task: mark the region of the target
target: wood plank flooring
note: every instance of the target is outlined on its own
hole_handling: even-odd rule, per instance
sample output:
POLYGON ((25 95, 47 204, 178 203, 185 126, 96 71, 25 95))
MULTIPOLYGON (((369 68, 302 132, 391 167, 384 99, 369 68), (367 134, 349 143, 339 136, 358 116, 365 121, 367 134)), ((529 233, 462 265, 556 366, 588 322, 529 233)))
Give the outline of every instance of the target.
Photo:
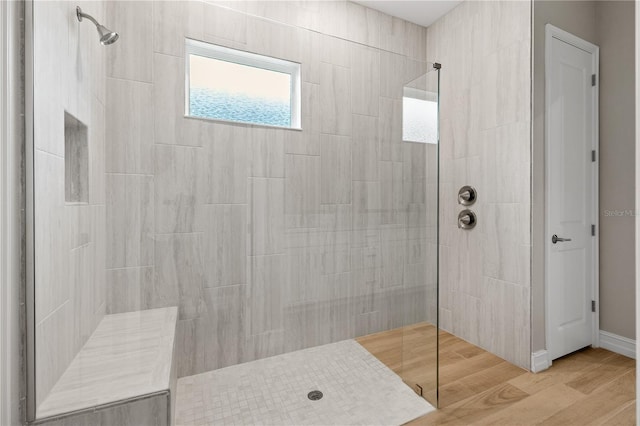
MULTIPOLYGON (((635 360, 601 349, 589 348, 556 360, 551 368, 538 374, 530 373, 452 335, 440 331, 440 410, 408 423, 413 426, 436 425, 635 425, 635 360)), ((425 390, 425 397, 430 401, 434 395, 436 358, 435 347, 435 328, 427 322, 355 339, 365 348, 408 382, 421 384, 425 390)))

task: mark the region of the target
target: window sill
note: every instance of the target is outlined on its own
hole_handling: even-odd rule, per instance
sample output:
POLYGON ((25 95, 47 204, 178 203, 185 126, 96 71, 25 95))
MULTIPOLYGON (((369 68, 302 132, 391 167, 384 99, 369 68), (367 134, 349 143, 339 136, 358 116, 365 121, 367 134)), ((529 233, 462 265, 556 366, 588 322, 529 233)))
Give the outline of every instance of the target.
POLYGON ((245 127, 267 128, 274 129, 278 129, 294 131, 300 132, 304 130, 300 127, 291 127, 272 125, 255 123, 251 122, 247 122, 231 120, 217 119, 200 117, 188 115, 182 116, 187 119, 209 122, 224 124, 237 125, 245 127))

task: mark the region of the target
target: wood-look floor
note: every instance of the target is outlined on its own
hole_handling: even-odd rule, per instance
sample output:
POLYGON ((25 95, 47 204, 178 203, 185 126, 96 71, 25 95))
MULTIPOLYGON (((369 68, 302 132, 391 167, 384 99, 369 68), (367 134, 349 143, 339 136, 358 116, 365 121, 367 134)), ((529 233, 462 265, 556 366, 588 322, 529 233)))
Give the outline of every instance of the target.
MULTIPOLYGON (((441 331, 439 355, 440 369, 440 410, 408 423, 413 426, 424 425, 597 425, 635 425, 635 360, 601 349, 588 348, 554 361, 552 368, 537 374, 530 373, 452 335, 441 331)), ((369 351, 408 382, 422 384, 426 392, 435 386, 435 328, 427 323, 412 326, 375 334, 356 339, 369 351)))

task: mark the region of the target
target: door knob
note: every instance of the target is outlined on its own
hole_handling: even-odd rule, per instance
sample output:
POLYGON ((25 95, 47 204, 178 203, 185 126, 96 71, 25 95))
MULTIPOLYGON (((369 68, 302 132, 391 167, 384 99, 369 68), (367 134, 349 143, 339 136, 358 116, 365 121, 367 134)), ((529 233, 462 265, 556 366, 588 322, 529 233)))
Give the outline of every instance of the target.
POLYGON ((552 243, 555 244, 558 242, 567 242, 572 240, 569 238, 564 238, 558 237, 555 233, 552 237, 552 243))

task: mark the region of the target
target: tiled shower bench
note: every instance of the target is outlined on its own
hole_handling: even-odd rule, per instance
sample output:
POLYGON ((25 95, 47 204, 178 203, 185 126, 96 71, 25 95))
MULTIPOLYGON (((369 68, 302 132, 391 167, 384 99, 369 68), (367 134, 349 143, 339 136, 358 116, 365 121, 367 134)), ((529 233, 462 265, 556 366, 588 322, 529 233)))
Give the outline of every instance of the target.
POLYGON ((172 307, 108 315, 107 314, 46 398, 37 408, 35 424, 41 424, 61 426, 68 425, 154 425, 163 426, 173 424, 176 383, 177 378, 173 358, 178 308, 172 307))

